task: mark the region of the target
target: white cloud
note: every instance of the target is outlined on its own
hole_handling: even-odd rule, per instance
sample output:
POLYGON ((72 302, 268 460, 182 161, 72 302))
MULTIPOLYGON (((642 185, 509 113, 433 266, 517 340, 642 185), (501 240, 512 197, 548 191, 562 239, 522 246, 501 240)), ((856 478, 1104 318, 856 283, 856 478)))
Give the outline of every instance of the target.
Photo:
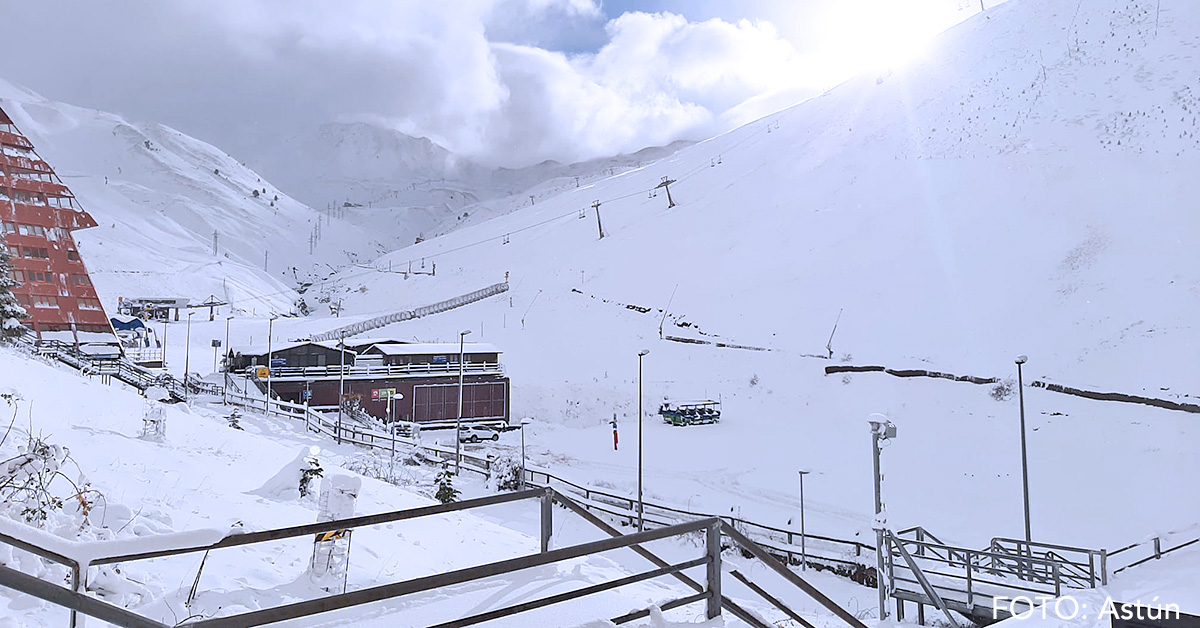
POLYGON ((808 49, 800 52, 768 21, 709 19, 695 23, 676 13, 627 13, 605 23, 599 0, 344 0, 335 4, 320 0, 134 0, 102 7, 70 0, 40 0, 6 9, 6 38, 0 41, 0 75, 61 99, 165 122, 215 143, 250 161, 281 139, 331 120, 381 120, 403 132, 430 138, 463 155, 494 163, 519 165, 548 159, 572 160, 705 135, 807 94, 830 83, 808 49), (46 47, 43 33, 53 30, 55 44, 46 47))

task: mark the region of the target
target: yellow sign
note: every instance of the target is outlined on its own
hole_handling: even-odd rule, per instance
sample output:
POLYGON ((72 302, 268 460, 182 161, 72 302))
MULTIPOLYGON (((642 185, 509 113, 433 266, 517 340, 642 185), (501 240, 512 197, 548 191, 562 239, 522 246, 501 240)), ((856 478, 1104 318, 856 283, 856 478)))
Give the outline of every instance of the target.
POLYGON ((268 367, 264 366, 258 366, 255 370, 255 376, 260 379, 267 379, 269 375, 269 371, 268 367))
POLYGON ((349 534, 351 530, 340 530, 331 532, 317 533, 315 540, 317 542, 324 542, 341 539, 349 534))

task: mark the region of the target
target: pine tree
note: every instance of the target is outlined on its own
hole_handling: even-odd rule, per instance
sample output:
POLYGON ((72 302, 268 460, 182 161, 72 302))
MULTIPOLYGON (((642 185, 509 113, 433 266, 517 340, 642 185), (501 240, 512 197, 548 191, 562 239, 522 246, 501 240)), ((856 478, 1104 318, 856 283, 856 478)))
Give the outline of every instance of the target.
POLYGON ((438 488, 435 497, 440 503, 447 504, 456 501, 461 492, 452 486, 453 475, 447 470, 443 470, 437 475, 436 480, 438 488))
POLYGON ((19 321, 27 317, 28 313, 18 302, 12 291, 19 284, 12 276, 13 269, 7 248, 4 244, 4 238, 0 235, 0 337, 13 337, 21 335, 25 330, 19 321))

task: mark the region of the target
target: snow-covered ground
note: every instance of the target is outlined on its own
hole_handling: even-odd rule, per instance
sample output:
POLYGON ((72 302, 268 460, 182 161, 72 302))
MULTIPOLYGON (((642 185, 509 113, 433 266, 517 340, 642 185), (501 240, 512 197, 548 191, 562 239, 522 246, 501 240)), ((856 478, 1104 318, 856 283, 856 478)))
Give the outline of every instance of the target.
MULTIPOLYGON (((6 500, 0 531, 75 556, 107 555, 173 545, 213 543, 232 529, 250 531, 316 522, 318 500, 275 482, 279 473, 315 447, 326 476, 352 474, 336 466, 361 453, 304 434, 302 425, 245 414, 240 432, 227 426, 224 407, 165 406, 166 440, 159 443, 139 437, 149 403, 133 391, 104 385, 7 349, 0 349, 1 394, 19 394, 16 405, 0 404, 12 427, 0 448, 0 459, 10 460, 31 437, 68 448, 70 457, 51 490, 66 498, 82 487, 91 509, 84 515, 73 498, 46 520, 43 532, 20 523, 22 503, 6 500)), ((190 607, 184 606, 203 554, 194 554, 94 568, 88 578, 89 590, 109 602, 171 625, 180 621, 247 611, 326 595, 309 580, 307 570, 313 549, 308 537, 211 552, 204 566, 198 594, 190 607)), ((427 517, 356 530, 352 539, 348 588, 352 590, 535 553, 538 537, 523 532, 526 520, 537 517, 537 503, 525 502, 470 513, 427 517)), ((628 551, 618 551, 319 616, 295 625, 424 626, 622 577, 649 567, 628 551)), ((497 626, 581 625, 692 593, 669 579, 662 578, 494 622, 497 626)), ((414 491, 430 494, 429 470, 417 467, 398 473, 412 482, 407 490, 365 477, 355 514, 379 513, 436 503, 414 491)), ((0 600, 5 626, 32 627, 61 625, 68 613, 60 608, 3 589, 0 600)), ((606 537, 603 533, 560 510, 556 514, 555 547, 606 537)), ((25 552, 0 543, 0 563, 48 578, 65 577, 65 569, 49 567, 25 552)), ((658 542, 652 546, 682 560, 697 557, 703 550, 682 540, 658 542)), ((699 611, 692 607, 666 613, 668 619, 691 622, 699 611)), ((468 498, 488 492, 481 482, 462 481, 468 498)), ((839 586, 852 592, 858 586, 842 581, 839 586)))

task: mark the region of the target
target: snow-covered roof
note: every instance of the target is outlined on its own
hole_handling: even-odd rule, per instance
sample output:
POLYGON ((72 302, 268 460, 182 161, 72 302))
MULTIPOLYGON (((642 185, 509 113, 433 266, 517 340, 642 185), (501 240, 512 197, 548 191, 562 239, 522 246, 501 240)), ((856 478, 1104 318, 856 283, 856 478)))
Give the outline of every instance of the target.
MULTIPOLYGON (((270 352, 275 353, 306 345, 315 345, 335 351, 338 350, 338 341, 326 341, 316 342, 307 340, 297 341, 279 342, 273 343, 270 347, 265 343, 256 343, 252 345, 235 345, 231 347, 235 352, 244 355, 264 355, 270 352)), ((344 350, 350 354, 357 354, 348 348, 344 350)))
POLYGON ((79 343, 114 343, 119 342, 114 334, 105 332, 72 332, 68 330, 62 331, 42 331, 40 335, 43 340, 56 340, 69 343, 74 343, 77 335, 79 343))
MULTIPOLYGON (((385 355, 419 355, 442 354, 457 354, 459 350, 459 343, 408 343, 406 344, 375 344, 367 350, 376 349, 385 355)), ((463 348, 464 353, 502 353, 497 347, 489 343, 466 343, 463 348)))

